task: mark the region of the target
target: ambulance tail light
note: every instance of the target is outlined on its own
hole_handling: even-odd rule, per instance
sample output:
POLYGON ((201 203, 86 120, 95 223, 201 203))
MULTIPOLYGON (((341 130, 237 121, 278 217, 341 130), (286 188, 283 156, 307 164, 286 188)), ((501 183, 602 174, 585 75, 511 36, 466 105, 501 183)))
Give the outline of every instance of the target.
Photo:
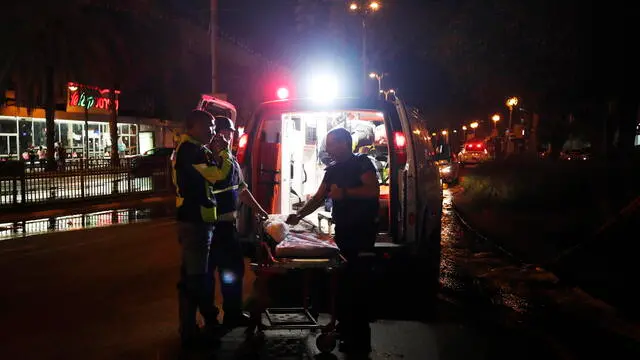
POLYGON ((400 131, 396 131, 393 136, 394 142, 395 153, 396 159, 400 166, 404 166, 407 160, 406 145, 407 141, 405 135, 400 131))
POLYGON ((247 146, 248 142, 248 133, 243 133, 240 137, 238 141, 237 158, 238 161, 241 165, 243 163, 247 146))

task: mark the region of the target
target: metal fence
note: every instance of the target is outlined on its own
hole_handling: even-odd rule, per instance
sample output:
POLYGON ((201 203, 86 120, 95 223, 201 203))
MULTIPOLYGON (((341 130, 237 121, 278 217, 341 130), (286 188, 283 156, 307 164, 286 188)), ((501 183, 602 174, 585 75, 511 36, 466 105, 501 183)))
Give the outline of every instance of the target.
POLYGON ((56 171, 49 171, 25 162, 12 161, 4 162, 0 165, 0 208, 17 207, 32 204, 46 204, 79 200, 86 200, 122 196, 135 193, 154 193, 170 191, 172 186, 169 164, 165 161, 157 162, 152 168, 148 168, 142 176, 133 176, 132 158, 120 159, 118 164, 112 164, 110 159, 99 159, 75 160, 67 162, 56 171))
POLYGON ((69 230, 108 226, 114 224, 127 224, 149 219, 151 218, 150 209, 119 209, 117 210, 110 210, 81 214, 76 214, 51 218, 46 218, 12 222, 0 224, 0 241, 6 239, 18 236, 24 236, 44 233, 55 230, 69 230))

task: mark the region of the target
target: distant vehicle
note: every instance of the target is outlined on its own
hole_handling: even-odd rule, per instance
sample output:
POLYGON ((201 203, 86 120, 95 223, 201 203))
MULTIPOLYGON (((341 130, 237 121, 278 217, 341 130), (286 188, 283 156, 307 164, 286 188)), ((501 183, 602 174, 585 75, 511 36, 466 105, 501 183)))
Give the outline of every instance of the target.
POLYGON ((470 141, 465 143, 461 152, 459 153, 458 158, 461 166, 477 164, 490 160, 491 158, 485 143, 481 141, 470 141))
POLYGON ((159 147, 157 148, 153 148, 146 151, 142 154, 132 159, 132 168, 131 172, 134 177, 144 177, 151 176, 154 169, 160 166, 165 166, 174 149, 171 147, 159 147))
POLYGON ((440 177, 443 183, 450 184, 454 184, 458 182, 459 176, 459 167, 460 165, 458 161, 457 156, 452 150, 450 144, 443 144, 436 147, 436 156, 435 154, 436 163, 439 167, 440 177))
POLYGON ((584 148, 586 149, 570 150, 562 151, 560 155, 560 160, 588 160, 591 158, 590 149, 588 148, 584 148))

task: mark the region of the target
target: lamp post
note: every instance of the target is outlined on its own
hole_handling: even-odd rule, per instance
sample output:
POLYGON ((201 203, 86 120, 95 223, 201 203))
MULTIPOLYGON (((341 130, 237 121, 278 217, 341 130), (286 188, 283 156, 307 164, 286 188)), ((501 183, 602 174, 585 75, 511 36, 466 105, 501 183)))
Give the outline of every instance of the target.
POLYGON ((218 0, 210 0, 210 13, 209 34, 210 38, 211 60, 211 95, 215 94, 217 90, 217 36, 218 20, 218 0))
POLYGON ((349 5, 348 9, 353 13, 361 16, 362 32, 362 65, 364 78, 363 81, 363 89, 365 96, 367 87, 366 77, 368 69, 367 44, 367 16, 380 10, 381 6, 380 1, 352 1, 349 5))
POLYGON ((448 132, 447 130, 442 130, 441 133, 444 138, 444 143, 447 144, 449 143, 448 132))
POLYGON ((509 136, 511 135, 512 117, 513 108, 519 103, 519 99, 516 97, 512 97, 508 99, 507 98, 506 105, 509 109, 509 116, 508 129, 507 129, 509 136))
POLYGON ((388 100, 388 95, 390 95, 390 94, 395 96, 396 91, 394 89, 384 90, 380 89, 379 92, 380 96, 384 98, 384 100, 388 100))
POLYGON ((468 126, 464 125, 462 126, 463 136, 463 142, 466 142, 467 138, 467 137, 466 133, 468 128, 466 127, 468 126))
POLYGON ((384 78, 385 74, 383 73, 379 74, 374 72, 371 72, 368 76, 372 79, 376 79, 378 84, 378 92, 381 93, 383 92, 382 87, 382 79, 384 78))
POLYGON ((511 138, 512 128, 511 130, 512 124, 512 115, 513 109, 519 102, 518 98, 514 96, 506 100, 506 105, 509 109, 509 119, 507 133, 506 142, 507 140, 507 152, 509 155, 512 151, 513 146, 512 143, 511 138))
POLYGON ((479 125, 480 124, 476 121, 475 121, 471 123, 470 126, 473 130, 473 134, 475 138, 476 135, 476 130, 479 125))
POLYGON ((497 137, 499 134, 497 128, 497 124, 500 120, 501 118, 499 114, 496 114, 492 115, 491 119, 493 123, 493 137, 497 137))
POLYGON ((494 125, 494 129, 498 130, 497 129, 497 124, 499 120, 500 122, 500 118, 501 119, 499 114, 494 114, 491 119, 492 119, 494 125))

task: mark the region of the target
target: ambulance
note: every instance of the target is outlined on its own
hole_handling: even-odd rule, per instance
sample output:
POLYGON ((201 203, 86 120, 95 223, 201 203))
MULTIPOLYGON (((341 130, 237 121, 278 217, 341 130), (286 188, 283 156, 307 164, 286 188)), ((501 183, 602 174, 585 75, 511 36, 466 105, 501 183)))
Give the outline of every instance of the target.
MULTIPOLYGON (((332 128, 343 127, 350 131, 354 140, 354 152, 367 154, 375 165, 380 186, 380 206, 378 235, 376 243, 376 299, 372 299, 378 318, 423 318, 431 314, 439 285, 439 271, 442 205, 442 186, 434 148, 430 140, 428 124, 418 109, 406 106, 400 98, 366 100, 325 96, 290 98, 288 89, 280 88, 275 94, 277 99, 263 103, 258 107, 236 141, 236 157, 242 168, 245 179, 255 197, 266 210, 273 214, 292 214, 312 197, 322 180, 327 162, 323 139, 332 128)), ((236 111, 232 104, 210 97, 202 97, 199 108, 218 114, 225 114, 235 120, 236 111)), ((238 216, 238 232, 244 238, 253 238, 256 231, 254 217, 249 208, 241 207, 238 216)), ((330 204, 308 216, 305 220, 318 226, 319 231, 331 232, 330 204)))

